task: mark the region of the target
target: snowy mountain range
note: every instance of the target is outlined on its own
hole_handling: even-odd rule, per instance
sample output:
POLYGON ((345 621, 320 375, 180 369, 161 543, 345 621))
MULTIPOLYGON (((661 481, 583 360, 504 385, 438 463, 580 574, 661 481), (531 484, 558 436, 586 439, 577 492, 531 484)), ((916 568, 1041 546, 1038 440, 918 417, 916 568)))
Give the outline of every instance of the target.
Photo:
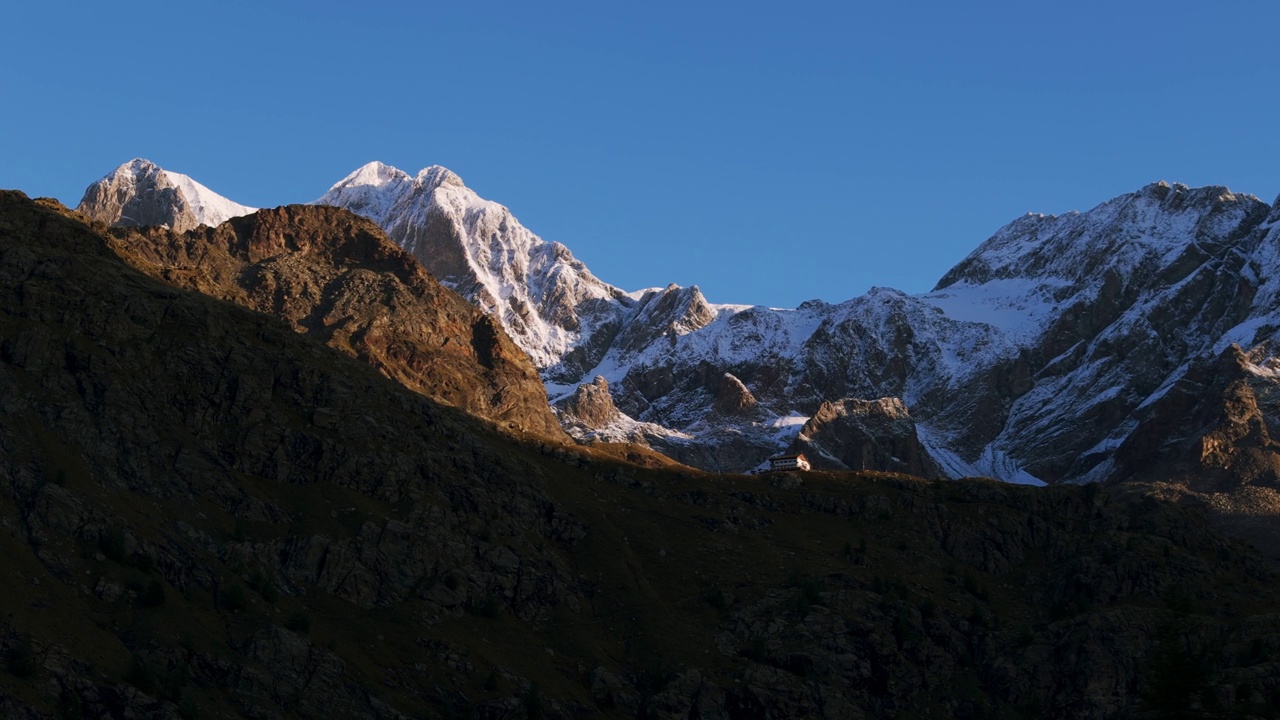
MULTIPOLYGON (((837 304, 812 301, 790 310, 709 303, 696 286, 624 291, 598 279, 566 248, 533 235, 502 205, 482 199, 453 173, 435 165, 413 175, 372 162, 333 185, 316 203, 339 206, 373 219, 447 285, 495 317, 538 366, 567 429, 581 437, 642 441, 684 462, 716 470, 747 470, 783 447, 802 448, 830 467, 848 467, 860 457, 881 457, 879 469, 933 468, 950 476, 987 475, 1027 484, 1125 479, 1139 473, 1133 448, 1173 412, 1187 417, 1188 407, 1171 405, 1166 396, 1196 378, 1224 389, 1246 375, 1259 398, 1280 373, 1269 349, 1280 328, 1280 207, 1218 187, 1153 184, 1084 212, 1023 216, 1003 228, 943 277, 932 292, 912 296, 885 287, 837 304), (873 433, 851 438, 849 427, 907 427, 913 436, 891 445, 873 433), (850 426, 847 414, 868 416, 850 426), (897 397, 901 402, 856 402, 897 397)), ((227 216, 252 212, 177 174, 136 159, 90 187, 79 210, 110 223, 214 224, 227 216)), ((1187 438, 1204 437, 1219 416, 1205 409, 1206 427, 1178 427, 1187 438)), ((1213 404, 1223 396, 1208 391, 1199 402, 1213 404)), ((1162 440, 1171 449, 1181 435, 1162 440)))

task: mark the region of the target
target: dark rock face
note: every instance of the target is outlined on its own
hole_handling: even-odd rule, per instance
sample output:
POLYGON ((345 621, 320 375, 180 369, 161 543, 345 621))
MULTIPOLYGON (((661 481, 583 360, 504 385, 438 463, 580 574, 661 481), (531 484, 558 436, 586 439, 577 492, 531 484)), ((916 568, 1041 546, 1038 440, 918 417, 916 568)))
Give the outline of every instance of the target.
POLYGON ((733 416, 740 416, 746 414, 757 405, 757 401, 745 384, 731 373, 724 373, 721 377, 715 392, 715 400, 712 407, 714 411, 722 415, 733 416))
POLYGON ((653 433, 643 436, 643 440, 656 450, 685 465, 723 473, 739 473, 748 471, 760 463, 762 459, 778 453, 777 443, 767 434, 744 432, 729 426, 723 426, 701 434, 695 440, 653 433))
POLYGON ((1280 444, 1272 438, 1264 412, 1265 400, 1274 393, 1271 379, 1255 375, 1260 369, 1239 346, 1230 346, 1217 358, 1198 363, 1149 407, 1144 419, 1116 452, 1116 476, 1126 480, 1147 481, 1180 477, 1193 491, 1218 492, 1256 484, 1280 488, 1280 444))
POLYGON ((1280 515, 1280 444, 1274 438, 1280 416, 1280 388, 1271 349, 1264 346, 1247 353, 1233 344, 1216 357, 1197 362, 1146 409, 1141 421, 1114 453, 1116 481, 1153 485, 1162 496, 1198 504, 1219 526, 1254 543, 1274 559, 1280 560, 1280 529, 1274 519, 1280 515))
POLYGON ((526 355, 490 319, 432 278, 410 255, 389 241, 375 224, 340 209, 308 206, 288 206, 236 218, 216 228, 202 228, 181 234, 159 228, 115 231, 113 247, 122 258, 159 279, 283 318, 296 330, 363 361, 411 389, 486 418, 540 434, 563 436, 546 402, 545 389, 526 355))
POLYGON ((790 451, 803 452, 816 467, 846 470, 889 470, 924 477, 939 477, 942 471, 923 448, 917 435, 915 423, 899 398, 882 398, 874 401, 847 398, 837 402, 826 402, 804 425, 790 451))

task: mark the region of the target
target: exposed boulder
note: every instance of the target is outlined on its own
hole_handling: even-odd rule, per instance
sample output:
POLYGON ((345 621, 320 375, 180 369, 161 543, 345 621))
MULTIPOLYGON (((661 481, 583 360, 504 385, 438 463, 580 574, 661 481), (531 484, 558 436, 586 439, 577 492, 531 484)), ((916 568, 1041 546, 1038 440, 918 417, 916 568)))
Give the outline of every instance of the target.
POLYGON ((592 382, 580 385, 573 395, 557 404, 565 422, 577 424, 589 429, 597 430, 605 427, 619 420, 622 415, 613 402, 606 379, 597 375, 592 382))

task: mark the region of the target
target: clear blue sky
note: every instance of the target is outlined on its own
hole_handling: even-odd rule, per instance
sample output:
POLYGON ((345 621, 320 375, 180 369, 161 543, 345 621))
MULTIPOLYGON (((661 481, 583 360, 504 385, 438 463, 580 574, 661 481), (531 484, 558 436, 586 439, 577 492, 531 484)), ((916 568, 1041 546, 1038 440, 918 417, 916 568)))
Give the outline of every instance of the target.
POLYGON ((999 227, 1022 213, 1081 210, 1160 178, 1194 185, 1221 184, 1271 200, 1280 188, 1280 53, 1275 49, 1280 7, 1275 2, 874 3, 846 2, 734 3, 256 2, 48 2, 7 6, 0 52, 0 185, 76 204, 86 184, 137 155, 189 176, 240 203, 265 206, 312 200, 355 167, 375 158, 411 172, 432 163, 450 167, 484 197, 506 204, 534 233, 565 243, 603 280, 631 290, 665 283, 698 284, 712 301, 791 306, 812 297, 839 302, 878 284, 920 293, 999 227))

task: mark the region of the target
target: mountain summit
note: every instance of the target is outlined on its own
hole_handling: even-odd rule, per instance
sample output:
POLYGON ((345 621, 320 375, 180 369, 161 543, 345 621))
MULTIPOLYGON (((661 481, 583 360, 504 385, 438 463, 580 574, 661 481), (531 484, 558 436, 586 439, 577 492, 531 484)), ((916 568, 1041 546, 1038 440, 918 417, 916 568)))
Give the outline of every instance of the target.
POLYGON ((162 225, 181 232, 203 225, 214 227, 231 218, 252 213, 257 209, 236 203, 212 191, 183 174, 164 170, 146 159, 135 159, 120 166, 87 188, 77 210, 96 219, 118 226, 139 226, 162 225))
POLYGON ((454 173, 440 166, 425 167, 414 176, 376 161, 361 167, 330 188, 315 204, 339 206, 376 221, 396 243, 417 257, 441 281, 502 321, 508 332, 541 369, 554 366, 590 335, 582 326, 585 315, 595 320, 591 325, 612 319, 613 304, 625 298, 625 293, 596 279, 562 244, 545 241, 523 227, 505 206, 482 199, 454 173))

